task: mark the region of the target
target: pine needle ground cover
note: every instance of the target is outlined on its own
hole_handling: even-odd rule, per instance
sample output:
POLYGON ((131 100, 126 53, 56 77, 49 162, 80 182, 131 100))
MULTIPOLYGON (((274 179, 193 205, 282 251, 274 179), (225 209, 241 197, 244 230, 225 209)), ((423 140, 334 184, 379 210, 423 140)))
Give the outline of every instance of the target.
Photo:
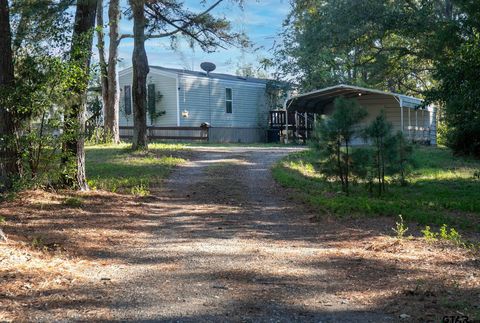
POLYGON ((150 193, 163 187, 162 180, 177 166, 185 162, 191 153, 182 144, 152 143, 148 152, 131 152, 128 144, 87 146, 86 151, 87 174, 91 191, 79 192, 68 190, 53 191, 31 190, 19 192, 10 199, 0 201, 0 227, 8 237, 8 241, 0 243, 0 321, 31 321, 33 317, 43 317, 47 322, 46 313, 59 319, 69 316, 72 310, 82 312, 89 320, 112 319, 107 308, 111 298, 106 291, 115 281, 114 276, 122 272, 128 262, 117 256, 119 246, 136 246, 152 235, 151 212, 145 210, 144 204, 151 199, 150 193), (94 312, 91 308, 92 300, 100 304, 94 312))

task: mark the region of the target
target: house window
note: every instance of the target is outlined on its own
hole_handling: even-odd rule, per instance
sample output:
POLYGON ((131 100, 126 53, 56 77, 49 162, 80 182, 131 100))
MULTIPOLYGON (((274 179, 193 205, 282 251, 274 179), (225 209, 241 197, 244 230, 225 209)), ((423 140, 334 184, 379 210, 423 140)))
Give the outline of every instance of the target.
POLYGON ((132 111, 131 104, 131 88, 128 84, 127 86, 124 86, 124 98, 125 102, 124 103, 125 111, 125 115, 131 115, 132 111))
POLYGON ((233 98, 232 93, 232 89, 230 88, 226 88, 225 91, 225 103, 226 113, 232 113, 233 98))

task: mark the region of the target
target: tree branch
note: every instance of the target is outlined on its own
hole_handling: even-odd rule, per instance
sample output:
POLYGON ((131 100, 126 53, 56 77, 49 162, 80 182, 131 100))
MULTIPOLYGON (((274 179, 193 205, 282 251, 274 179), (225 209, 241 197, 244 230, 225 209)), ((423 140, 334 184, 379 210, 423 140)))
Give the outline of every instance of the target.
MULTIPOLYGON (((146 4, 147 7, 152 10, 154 14, 167 24, 175 28, 174 30, 168 32, 156 34, 151 34, 146 36, 146 39, 155 38, 163 38, 167 37, 172 36, 180 32, 184 33, 194 39, 200 43, 204 43, 198 36, 187 29, 190 26, 197 20, 207 14, 225 0, 218 0, 205 10, 180 26, 175 23, 182 19, 174 20, 169 19, 160 13, 154 6, 150 4, 146 4)), ((118 44, 122 39, 129 38, 134 38, 133 34, 123 34, 119 37, 118 44)), ((206 29, 202 30, 206 32, 206 29)))

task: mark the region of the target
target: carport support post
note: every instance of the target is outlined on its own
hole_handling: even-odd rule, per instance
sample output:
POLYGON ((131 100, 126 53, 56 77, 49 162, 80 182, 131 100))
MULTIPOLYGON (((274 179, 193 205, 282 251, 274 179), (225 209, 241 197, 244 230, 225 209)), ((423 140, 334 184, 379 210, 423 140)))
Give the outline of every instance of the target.
POLYGON ((299 122, 298 113, 296 110, 295 115, 295 132, 296 138, 298 141, 299 133, 298 129, 299 127, 299 122))
POLYGON ((286 132, 285 143, 288 144, 289 136, 288 132, 289 132, 288 115, 288 111, 289 110, 285 109, 285 120, 286 126, 285 124, 286 130, 286 132))
POLYGON ((305 123, 305 139, 309 138, 308 137, 308 113, 306 112, 304 113, 305 123))
POLYGON ((415 109, 415 130, 418 130, 418 109, 419 108, 415 109))
POLYGON ((400 105, 401 121, 401 129, 403 135, 404 129, 404 120, 403 105, 403 101, 401 97, 400 98, 400 103, 399 101, 400 105))

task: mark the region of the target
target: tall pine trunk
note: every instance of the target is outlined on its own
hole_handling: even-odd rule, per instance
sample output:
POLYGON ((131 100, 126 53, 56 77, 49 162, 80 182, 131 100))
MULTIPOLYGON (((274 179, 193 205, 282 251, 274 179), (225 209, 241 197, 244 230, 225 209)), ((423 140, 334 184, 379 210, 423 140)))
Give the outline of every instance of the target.
MULTIPOLYGON (((0 191, 10 188, 12 183, 11 179, 19 174, 17 163, 17 154, 11 142, 15 134, 15 127, 13 117, 11 113, 2 101, 0 103, 0 191)), ((9 87, 14 85, 14 72, 11 31, 10 26, 8 0, 0 0, 0 85, 0 89, 6 96, 9 87)))
POLYGON ((145 25, 146 23, 144 10, 145 0, 130 0, 134 22, 134 47, 132 59, 133 71, 133 82, 132 89, 134 124, 132 147, 135 150, 148 148, 147 133, 146 104, 147 92, 146 80, 149 70, 148 61, 145 49, 145 25))
POLYGON ((347 197, 349 194, 349 174, 350 170, 349 163, 350 156, 349 155, 349 142, 347 141, 345 141, 345 146, 346 150, 345 157, 346 160, 345 165, 345 190, 347 197))
POLYGON ((104 120, 104 140, 110 140, 116 144, 120 142, 119 131, 119 104, 118 85, 116 75, 116 71, 118 55, 119 35, 119 27, 118 25, 120 18, 119 0, 111 0, 109 4, 108 14, 109 18, 109 37, 108 62, 105 53, 105 47, 103 9, 103 0, 98 0, 97 17, 97 35, 99 55, 100 65, 104 120))
POLYGON ((102 98, 103 103, 104 119, 104 141, 109 140, 109 131, 107 125, 107 108, 109 104, 108 89, 109 85, 107 71, 107 64, 105 54, 105 42, 103 6, 103 0, 98 0, 97 3, 96 23, 97 27, 96 29, 97 33, 97 45, 99 57, 100 79, 102 98))
POLYGON ((108 96, 109 100, 107 108, 108 111, 108 115, 106 119, 106 125, 108 130, 111 134, 114 143, 120 143, 119 130, 119 95, 117 79, 117 64, 118 56, 119 34, 119 25, 120 17, 119 0, 110 0, 109 9, 108 13, 109 17, 109 51, 107 69, 107 73, 109 85, 108 88, 108 96))
POLYGON ((93 35, 97 5, 97 0, 77 0, 76 10, 71 49, 71 62, 82 70, 82 75, 71 89, 73 101, 71 105, 66 108, 64 130, 67 139, 64 146, 64 164, 75 174, 68 174, 73 176, 66 178, 66 184, 77 188, 80 190, 88 190, 85 171, 85 152, 84 148, 85 136, 86 103, 89 74, 90 61, 92 53, 93 35))

